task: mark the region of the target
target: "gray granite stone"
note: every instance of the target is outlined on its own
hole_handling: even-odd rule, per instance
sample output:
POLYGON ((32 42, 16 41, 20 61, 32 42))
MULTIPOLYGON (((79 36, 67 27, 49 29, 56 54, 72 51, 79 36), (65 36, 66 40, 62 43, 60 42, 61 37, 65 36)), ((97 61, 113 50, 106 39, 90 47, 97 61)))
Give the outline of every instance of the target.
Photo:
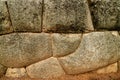
POLYGON ((120 50, 119 52, 120 48, 119 49, 120 41, 120 35, 119 37, 115 35, 110 32, 93 32, 91 33, 85 34, 84 33, 83 38, 79 47, 73 54, 63 57, 59 58, 60 63, 63 67, 66 73, 67 72, 69 74, 76 74, 88 72, 93 70, 101 68, 113 63, 117 62, 120 58, 120 50))
POLYGON ((94 25, 96 29, 106 29, 110 30, 114 29, 118 30, 119 29, 120 31, 120 0, 91 0, 91 10, 93 15, 93 19, 94 25))
POLYGON ((42 7, 42 0, 8 0, 8 5, 9 9, 12 22, 14 29, 14 31, 23 32, 21 31, 30 32, 41 32, 41 23, 42 7))
POLYGON ((48 58, 52 56, 51 40, 51 39, 50 35, 46 33, 40 33, 42 34, 34 33, 15 33, 11 34, 0 36, 0 63, 5 66, 9 67, 13 67, 17 68, 18 67, 22 67, 27 66, 38 61, 48 58))
POLYGON ((50 31, 55 32, 81 32, 86 31, 93 30, 93 29, 90 13, 88 6, 88 4, 87 0, 44 0, 44 5, 45 3, 44 7, 43 20, 43 31, 50 32, 50 31))

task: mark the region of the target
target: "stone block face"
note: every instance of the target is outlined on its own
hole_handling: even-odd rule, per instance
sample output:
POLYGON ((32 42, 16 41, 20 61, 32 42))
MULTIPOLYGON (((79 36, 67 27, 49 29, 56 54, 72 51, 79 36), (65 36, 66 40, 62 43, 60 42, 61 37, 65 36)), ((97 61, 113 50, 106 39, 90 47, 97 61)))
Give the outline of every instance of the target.
POLYGON ((67 72, 69 74, 76 74, 83 73, 104 67, 110 64, 117 62, 120 58, 120 53, 119 49, 120 49, 119 47, 120 43, 120 35, 119 37, 115 35, 112 34, 112 32, 91 32, 93 33, 84 34, 79 47, 74 53, 64 57, 62 57, 58 59, 60 63, 63 67, 66 73, 67 72))
POLYGON ((119 7, 120 3, 120 0, 91 0, 91 5, 92 3, 91 8, 91 9, 93 16, 93 22, 96 29, 106 29, 110 30, 115 29, 117 30, 120 29, 120 5, 119 7))
POLYGON ((103 74, 108 73, 112 73, 117 72, 118 68, 118 67, 117 63, 113 63, 115 64, 112 64, 108 66, 97 70, 96 73, 100 74, 105 73, 103 74))
POLYGON ((43 31, 50 32, 48 31, 57 32, 66 32, 64 33, 71 32, 77 32, 86 31, 93 30, 93 29, 90 13, 88 6, 87 0, 44 0, 44 6, 43 21, 43 31))
POLYGON ((27 76, 26 69, 24 68, 8 68, 6 72, 5 76, 8 77, 16 78, 17 76, 17 78, 22 77, 23 77, 27 76))
POLYGON ((14 31, 23 32, 41 32, 41 23, 42 7, 42 0, 8 0, 8 5, 9 9, 12 22, 14 29, 14 31))
POLYGON ((41 61, 37 63, 31 65, 26 68, 28 75, 32 78, 48 78, 55 77, 59 77, 65 74, 64 70, 62 68, 56 58, 51 57, 51 58, 41 61))
POLYGON ((14 33, 12 34, 0 36, 0 63, 8 67, 23 67, 29 65, 38 61, 41 60, 48 58, 52 56, 51 40, 51 39, 50 35, 46 33, 40 33, 42 34, 34 33, 14 33))
POLYGON ((81 36, 83 35, 79 34, 54 34, 52 35, 53 39, 52 38, 53 42, 53 56, 59 57, 67 55, 72 53, 76 51, 76 50, 79 46, 81 41, 81 36))
POLYGON ((9 13, 7 7, 6 3, 4 2, 6 1, 2 1, 0 0, 0 34, 4 34, 9 33, 13 31, 13 29, 11 25, 9 13))

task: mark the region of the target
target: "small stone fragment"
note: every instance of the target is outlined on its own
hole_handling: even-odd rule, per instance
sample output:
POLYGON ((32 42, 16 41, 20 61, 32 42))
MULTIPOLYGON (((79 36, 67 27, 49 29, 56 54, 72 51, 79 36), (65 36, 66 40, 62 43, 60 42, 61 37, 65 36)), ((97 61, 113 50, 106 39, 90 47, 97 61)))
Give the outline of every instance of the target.
POLYGON ((5 75, 6 77, 10 77, 15 78, 28 76, 27 75, 25 68, 8 68, 5 75))

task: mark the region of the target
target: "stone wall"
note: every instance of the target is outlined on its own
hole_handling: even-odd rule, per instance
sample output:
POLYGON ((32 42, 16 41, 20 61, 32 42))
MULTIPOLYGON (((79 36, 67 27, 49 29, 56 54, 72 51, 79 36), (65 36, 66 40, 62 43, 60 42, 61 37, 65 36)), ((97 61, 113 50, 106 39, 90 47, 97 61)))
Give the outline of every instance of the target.
POLYGON ((90 72, 102 73, 106 73, 117 72, 120 68, 120 61, 119 63, 120 55, 120 37, 119 33, 120 27, 120 0, 63 0, 0 0, 0 76, 5 75, 9 77, 19 77, 27 75, 33 78, 39 78, 58 77, 64 75, 72 75, 90 72))

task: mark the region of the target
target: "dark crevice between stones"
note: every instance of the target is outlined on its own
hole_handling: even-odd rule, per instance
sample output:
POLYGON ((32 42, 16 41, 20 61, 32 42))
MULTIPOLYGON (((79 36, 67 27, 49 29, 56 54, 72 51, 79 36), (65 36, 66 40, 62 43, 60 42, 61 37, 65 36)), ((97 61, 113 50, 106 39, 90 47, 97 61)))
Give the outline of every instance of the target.
POLYGON ((44 8, 44 0, 42 0, 42 8, 41 19, 41 33, 43 30, 43 20, 44 8))
POLYGON ((84 33, 85 32, 85 28, 84 27, 80 27, 75 24, 72 24, 68 26, 63 25, 59 24, 56 24, 57 27, 50 29, 44 32, 50 33, 48 32, 55 33, 84 33))
POLYGON ((14 32, 14 27, 13 26, 11 17, 9 9, 8 2, 6 0, 5 3, 7 10, 9 16, 10 24, 12 28, 13 31, 10 33, 14 32))

